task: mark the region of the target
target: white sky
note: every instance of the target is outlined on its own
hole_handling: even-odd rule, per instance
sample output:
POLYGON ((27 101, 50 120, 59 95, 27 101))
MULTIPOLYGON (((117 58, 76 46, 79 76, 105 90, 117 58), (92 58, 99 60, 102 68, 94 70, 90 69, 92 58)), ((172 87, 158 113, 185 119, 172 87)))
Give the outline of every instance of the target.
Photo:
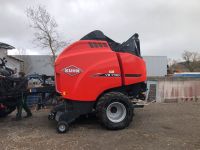
POLYGON ((48 54, 49 51, 38 48, 32 43, 33 35, 33 31, 29 26, 29 22, 25 13, 26 8, 32 6, 44 5, 49 12, 54 17, 58 24, 58 29, 63 39, 73 42, 79 39, 86 34, 96 29, 101 30, 109 37, 118 42, 123 42, 136 32, 139 33, 141 42, 141 50, 143 55, 155 55, 161 56, 165 55, 171 58, 180 58, 184 50, 196 51, 200 52, 200 7, 200 0, 120 0, 31 0, 0 0, 0 42, 5 42, 19 49, 25 49, 27 54, 48 54))

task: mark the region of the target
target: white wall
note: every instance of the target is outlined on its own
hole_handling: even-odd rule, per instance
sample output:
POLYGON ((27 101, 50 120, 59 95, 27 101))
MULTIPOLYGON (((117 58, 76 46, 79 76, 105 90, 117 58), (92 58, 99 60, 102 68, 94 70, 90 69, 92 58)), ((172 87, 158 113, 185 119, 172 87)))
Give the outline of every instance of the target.
POLYGON ((0 58, 6 57, 7 55, 7 50, 5 49, 0 49, 0 58))
POLYGON ((158 77, 167 75, 167 56, 143 56, 144 59, 146 63, 147 71, 147 76, 158 76, 158 77))
POLYGON ((9 57, 5 57, 7 61, 6 67, 7 66, 9 68, 13 69, 13 71, 16 67, 17 69, 17 74, 16 72, 17 76, 20 71, 21 71, 20 68, 20 62, 16 60, 9 57))
POLYGON ((172 100, 180 101, 195 100, 200 99, 200 79, 198 78, 175 78, 177 77, 169 79, 166 78, 162 80, 159 80, 157 84, 158 84, 157 93, 158 91, 157 98, 157 102, 166 102, 172 100))
MULTIPOLYGON (((23 55, 25 56, 22 56, 26 58, 25 62, 28 61, 28 66, 30 65, 29 73, 27 74, 31 74, 35 73, 40 74, 54 75, 54 69, 51 63, 50 62, 51 56, 45 55, 23 55)), ((167 56, 145 56, 143 57, 146 63, 147 69, 147 76, 163 76, 167 75, 167 56)), ((16 56, 15 56, 15 57, 19 58, 16 56)))
POLYGON ((13 69, 17 68, 17 75, 20 70, 20 62, 16 60, 9 57, 7 57, 7 50, 5 49, 0 49, 0 58, 1 58, 5 57, 7 61, 6 66, 9 68, 13 69))
POLYGON ((36 73, 39 74, 54 75, 54 69, 52 64, 51 63, 51 57, 46 55, 26 55, 26 57, 25 64, 28 60, 28 65, 30 65, 30 67, 28 71, 28 74, 32 74, 36 73))

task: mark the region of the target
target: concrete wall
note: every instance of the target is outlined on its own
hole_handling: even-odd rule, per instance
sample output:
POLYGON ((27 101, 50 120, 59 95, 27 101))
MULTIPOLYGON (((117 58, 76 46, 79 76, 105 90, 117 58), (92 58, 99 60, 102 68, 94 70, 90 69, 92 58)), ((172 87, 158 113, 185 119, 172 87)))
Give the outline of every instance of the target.
POLYGON ((36 73, 39 74, 54 75, 54 71, 53 64, 51 62, 51 56, 41 55, 26 55, 26 58, 25 63, 28 63, 29 67, 30 66, 28 70, 28 74, 32 74, 36 73))
MULTIPOLYGON (((200 78, 179 78, 168 77, 164 78, 152 78, 148 79, 148 87, 151 84, 155 84, 156 88, 155 94, 153 95, 156 95, 155 98, 157 102, 173 102, 184 101, 199 100, 200 98, 200 78)), ((148 101, 148 96, 147 99, 148 101)), ((150 89, 149 90, 150 92, 150 89)))
POLYGON ((143 56, 144 59, 146 63, 147 71, 147 76, 158 76, 156 77, 166 76, 167 74, 167 65, 168 61, 167 60, 167 56, 143 56))
MULTIPOLYGON (((45 55, 23 55, 23 57, 19 56, 14 56, 21 59, 25 61, 26 64, 27 62, 30 67, 29 68, 28 74, 36 73, 41 74, 53 75, 54 74, 54 70, 53 65, 49 62, 51 62, 51 56, 45 55)), ((145 56, 143 57, 146 63, 147 69, 147 76, 157 76, 159 77, 167 75, 167 57, 165 56, 145 56)))

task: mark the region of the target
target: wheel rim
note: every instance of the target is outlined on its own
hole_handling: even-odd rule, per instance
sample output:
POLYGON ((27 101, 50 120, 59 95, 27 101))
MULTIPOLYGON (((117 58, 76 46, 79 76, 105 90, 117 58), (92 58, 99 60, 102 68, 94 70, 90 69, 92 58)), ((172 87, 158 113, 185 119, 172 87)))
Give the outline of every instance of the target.
POLYGON ((66 129, 65 125, 59 125, 59 131, 64 132, 66 129))
POLYGON ((112 103, 107 107, 106 114, 109 120, 115 123, 121 122, 126 116, 127 112, 125 107, 124 104, 123 104, 119 102, 114 102, 112 103))

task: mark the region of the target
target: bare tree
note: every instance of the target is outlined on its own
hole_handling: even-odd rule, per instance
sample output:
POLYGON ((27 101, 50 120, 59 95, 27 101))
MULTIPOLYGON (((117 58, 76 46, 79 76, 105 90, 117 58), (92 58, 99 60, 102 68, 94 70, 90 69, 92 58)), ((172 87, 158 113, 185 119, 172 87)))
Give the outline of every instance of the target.
POLYGON ((42 48, 49 48, 53 57, 53 64, 56 58, 56 54, 59 49, 60 48, 65 47, 67 43, 60 40, 59 40, 60 38, 56 29, 57 29, 58 26, 55 20, 47 11, 44 7, 40 6, 37 8, 29 8, 25 11, 27 12, 27 17, 31 20, 31 24, 30 26, 34 29, 35 29, 34 37, 34 41, 37 45, 38 46, 42 48))
POLYGON ((168 58, 168 66, 170 67, 176 64, 177 64, 177 60, 170 58, 168 58))
POLYGON ((184 51, 183 55, 182 53, 182 58, 183 58, 185 62, 185 66, 188 70, 192 72, 198 70, 200 67, 200 54, 197 52, 184 51))
POLYGON ((174 72, 175 70, 176 72, 176 67, 177 61, 174 59, 168 58, 167 72, 169 74, 173 74, 174 72))

